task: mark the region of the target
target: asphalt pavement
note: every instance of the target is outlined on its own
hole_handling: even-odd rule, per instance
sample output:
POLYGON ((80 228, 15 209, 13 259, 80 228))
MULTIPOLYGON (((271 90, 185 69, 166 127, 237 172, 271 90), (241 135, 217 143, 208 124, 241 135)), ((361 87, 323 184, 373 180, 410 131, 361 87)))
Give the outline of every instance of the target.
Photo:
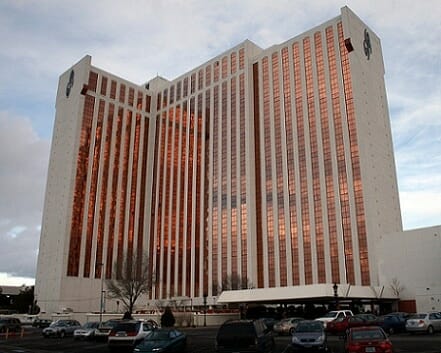
MULTIPOLYGON (((0 353, 109 353, 106 342, 82 341, 75 341, 72 337, 60 338, 43 338, 41 334, 41 330, 27 327, 24 332, 23 338, 18 335, 12 335, 6 340, 4 336, 0 336, 0 353)), ((437 333, 433 335, 410 335, 405 333, 389 336, 394 346, 394 353, 441 353, 441 333, 437 333)), ((187 334, 187 353, 210 353, 215 352, 214 343, 217 327, 201 327, 197 328, 186 328, 181 330, 187 334)), ((275 336, 276 347, 273 353, 283 353, 290 344, 290 336, 275 336)), ((344 353, 344 341, 335 336, 330 336, 328 340, 332 353, 344 353)))

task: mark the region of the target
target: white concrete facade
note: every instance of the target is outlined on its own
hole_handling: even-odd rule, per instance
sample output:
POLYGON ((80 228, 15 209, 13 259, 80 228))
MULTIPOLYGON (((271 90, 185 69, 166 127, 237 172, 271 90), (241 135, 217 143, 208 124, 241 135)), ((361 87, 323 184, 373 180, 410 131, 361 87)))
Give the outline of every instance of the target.
MULTIPOLYGON (((134 84, 91 65, 91 57, 87 56, 61 75, 57 94, 56 115, 49 168, 35 290, 38 304, 45 312, 60 312, 67 308, 82 312, 98 311, 102 281, 114 277, 114 266, 120 266, 127 256, 148 256, 154 281, 149 297, 151 305, 175 298, 187 298, 195 305, 202 305, 204 296, 214 305, 227 280, 239 279, 247 290, 224 294, 220 301, 242 300, 250 295, 268 300, 280 298, 324 297, 335 282, 346 298, 396 297, 389 288, 390 280, 397 277, 406 287, 404 298, 426 297, 419 294, 424 288, 438 299, 441 275, 436 270, 426 272, 427 281, 413 281, 422 267, 415 262, 416 271, 403 275, 402 257, 389 255, 403 233, 384 76, 384 68, 380 40, 349 8, 343 7, 339 16, 283 43, 264 49, 247 40, 172 81, 157 77, 142 86, 134 84)), ((422 250, 432 253, 436 241, 427 235, 422 250)), ((431 270, 439 265, 434 254, 428 265, 431 270)), ((139 308, 146 308, 147 296, 138 301, 139 308)), ((107 310, 116 310, 116 302, 108 301, 107 310)), ((410 245, 414 238, 405 231, 410 245)))
POLYGON ((418 311, 441 311, 441 226, 430 227, 382 235, 377 243, 378 271, 380 275, 380 282, 384 285, 395 290, 401 300, 416 300, 416 306, 418 311))

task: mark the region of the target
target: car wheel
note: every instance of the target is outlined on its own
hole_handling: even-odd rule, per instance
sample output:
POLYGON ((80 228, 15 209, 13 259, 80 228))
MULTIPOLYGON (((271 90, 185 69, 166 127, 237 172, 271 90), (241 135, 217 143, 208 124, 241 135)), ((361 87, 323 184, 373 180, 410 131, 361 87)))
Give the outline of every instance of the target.
POLYGON ((64 331, 60 331, 59 336, 60 338, 64 338, 65 336, 65 332, 64 331))
POLYGON ((388 331, 389 335, 393 335, 395 332, 393 328, 392 327, 390 328, 389 329, 388 331))
POLYGON ((428 334, 432 335, 434 332, 434 330, 432 326, 429 326, 427 330, 428 334))

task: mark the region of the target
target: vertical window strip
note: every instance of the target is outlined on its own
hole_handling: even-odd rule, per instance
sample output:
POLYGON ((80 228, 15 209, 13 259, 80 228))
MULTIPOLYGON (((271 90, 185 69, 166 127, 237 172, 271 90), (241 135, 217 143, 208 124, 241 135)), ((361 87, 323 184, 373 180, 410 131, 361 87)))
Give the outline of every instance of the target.
MULTIPOLYGON (((138 192, 137 191, 138 173, 138 169, 140 146, 141 120, 141 117, 138 113, 135 116, 135 132, 133 150, 133 158, 131 172, 132 172, 131 179, 130 195, 129 214, 128 242, 128 247, 126 255, 128 259, 133 259, 134 246, 135 224, 135 216, 138 192)), ((137 268, 142 260, 142 258, 134 258, 139 262, 136 264, 137 268)))
MULTIPOLYGON (((146 261, 143 257, 144 253, 144 223, 147 218, 148 214, 145 214, 146 202, 149 202, 146 199, 147 171, 147 161, 149 142, 148 136, 149 134, 149 119, 144 117, 144 124, 142 124, 143 145, 142 146, 142 166, 141 170, 140 193, 139 212, 138 223, 137 246, 137 258, 146 261)), ((155 193, 152 189, 152 196, 150 204, 153 206, 155 201, 154 197, 155 193)), ((152 266, 149 266, 149 271, 152 271, 152 266)), ((153 168, 153 172, 155 173, 155 168, 153 168)), ((143 270, 142 268, 138 268, 138 270, 143 270)), ((145 262, 143 262, 142 265, 143 267, 145 262)), ((151 277, 152 273, 149 274, 151 277)), ((151 238, 151 243, 153 243, 151 238)))
POLYGON ((280 81, 279 76, 280 69, 279 64, 279 56, 277 52, 272 54, 273 95, 274 117, 275 140, 276 168, 277 208, 278 229, 279 245, 279 249, 276 249, 279 258, 280 278, 280 286, 287 286, 287 270, 286 247, 286 231, 285 220, 284 197, 283 193, 284 187, 284 181, 282 165, 283 165, 282 152, 282 136, 281 113, 280 81))
POLYGON ((169 110, 168 114, 164 111, 164 119, 166 120, 167 130, 165 165, 164 164, 165 173, 164 180, 164 203, 163 208, 165 209, 164 213, 163 228, 163 245, 162 249, 164 253, 163 257, 162 267, 163 279, 162 284, 163 288, 162 290, 163 296, 169 297, 174 295, 170 291, 170 278, 169 263, 172 249, 171 238, 171 231, 170 227, 171 219, 171 194, 170 190, 171 180, 171 174, 173 166, 171 162, 172 161, 173 147, 173 139, 172 135, 174 130, 173 117, 173 111, 169 110))
POLYGON ((186 295, 190 297, 191 295, 191 275, 192 271, 191 264, 191 249, 193 245, 191 241, 192 237, 192 231, 194 219, 192 194, 193 192, 193 183, 194 145, 194 127, 195 103, 195 99, 193 96, 190 100, 190 111, 188 124, 189 134, 188 167, 188 179, 187 183, 188 193, 189 196, 187 200, 187 237, 188 235, 187 244, 187 267, 186 276, 187 278, 186 283, 188 284, 186 287, 186 295))
POLYGON ((344 84, 345 99, 346 105, 346 109, 348 120, 348 126, 351 155, 351 162, 353 174, 353 189, 355 197, 355 206, 357 225, 360 265, 362 285, 370 285, 369 262, 364 207, 363 192, 361 178, 359 150, 353 96, 351 74, 349 56, 344 43, 344 39, 342 23, 337 23, 340 47, 340 53, 342 60, 342 73, 344 84))
MULTIPOLYGON (((209 275, 208 271, 209 267, 208 265, 209 257, 209 249, 208 245, 209 231, 208 227, 209 207, 208 196, 209 198, 209 172, 210 160, 209 156, 210 152, 209 145, 210 137, 211 115, 211 92, 209 88, 205 92, 205 115, 203 118, 205 121, 205 131, 203 137, 205 140, 205 167, 204 184, 204 188, 202 192, 204 196, 204 231, 202 235, 203 239, 203 284, 203 288, 204 294, 209 292, 209 285, 208 281, 209 275)), ((210 290, 211 293, 211 287, 210 290)))
POLYGON ((337 166, 339 190, 339 194, 341 213, 341 221, 343 233, 343 241, 346 278, 346 282, 350 284, 355 284, 352 250, 352 233, 350 220, 348 186, 347 179, 346 168, 345 149, 343 135, 342 118, 341 114, 339 80, 337 69, 337 65, 336 50, 334 44, 334 33, 332 27, 328 27, 326 30, 330 77, 333 115, 335 135, 335 142, 337 149, 337 166))
POLYGON ((227 148, 228 143, 227 136, 228 129, 227 122, 227 81, 222 82, 221 113, 222 114, 221 123, 221 188, 220 192, 221 196, 221 212, 222 217, 221 226, 222 248, 221 250, 222 262, 222 282, 227 278, 228 272, 227 264, 228 260, 228 241, 229 243, 227 224, 228 213, 227 196, 228 191, 227 188, 227 157, 228 159, 227 148))
POLYGON ((87 278, 90 276, 91 259, 92 249, 92 244, 94 233, 96 199, 97 195, 98 174, 100 161, 101 149, 102 128, 104 115, 104 110, 105 104, 104 100, 100 100, 99 104, 97 122, 95 133, 95 138, 93 150, 93 154, 90 189, 89 192, 88 208, 86 232, 86 237, 83 276, 87 278))
POLYGON ((305 280, 305 284, 312 284, 312 266, 311 243, 310 221, 309 208, 307 177, 305 134, 303 107, 303 99, 301 75, 301 64, 299 43, 297 41, 293 46, 294 71, 295 75, 295 98, 296 116, 298 151, 300 182, 301 216, 303 239, 304 266, 305 280))
POLYGON ((99 205, 99 215, 97 235, 97 247, 95 257, 95 278, 101 278, 104 269, 102 265, 97 265, 103 263, 103 249, 104 243, 105 223, 105 219, 107 211, 110 211, 107 201, 107 196, 109 181, 109 176, 110 152, 112 136, 113 126, 114 105, 110 103, 108 108, 107 123, 103 155, 103 164, 102 181, 99 205))
POLYGON ((275 235, 274 224, 274 205, 272 183, 272 170, 271 139, 271 126, 272 124, 270 112, 270 88, 269 65, 269 60, 267 56, 262 59, 262 68, 263 74, 262 78, 263 82, 263 101, 264 147, 265 171, 265 186, 267 222, 267 231, 268 267, 269 287, 275 287, 275 254, 274 239, 275 235))
POLYGON ((158 187, 158 200, 157 213, 155 218, 156 228, 156 247, 155 251, 156 263, 155 269, 156 277, 156 293, 157 298, 161 297, 161 286, 165 280, 165 278, 161 268, 162 264, 162 254, 161 250, 166 249, 162 240, 162 234, 163 224, 165 221, 163 218, 163 208, 165 207, 164 196, 164 186, 165 174, 164 170, 166 161, 166 143, 167 121, 165 113, 164 111, 161 116, 158 117, 158 123, 161 125, 160 132, 161 137, 159 142, 160 148, 158 175, 157 181, 158 187))
POLYGON ((289 55, 288 48, 286 47, 282 49, 282 61, 283 83, 285 122, 286 134, 287 156, 288 182, 289 201, 290 223, 291 249, 292 275, 292 281, 293 285, 299 285, 299 264, 298 245, 297 222, 295 177, 294 162, 295 158, 294 149, 293 126, 293 121, 291 103, 291 88, 289 64, 289 55))
POLYGON ((247 236, 248 229, 247 220, 247 216, 246 187, 247 183, 246 178, 246 150, 245 146, 246 141, 245 128, 245 77, 242 72, 239 77, 239 115, 240 133, 239 137, 240 141, 240 151, 239 155, 240 163, 240 195, 238 195, 238 203, 241 207, 240 212, 241 246, 241 257, 242 281, 246 281, 248 287, 248 272, 247 267, 248 263, 247 236))
POLYGON ((106 265, 106 279, 110 279, 112 277, 113 255, 114 243, 116 231, 115 230, 115 226, 117 215, 117 204, 119 169, 120 171, 119 164, 120 164, 122 131, 123 115, 123 109, 119 107, 117 116, 116 127, 116 131, 114 141, 114 151, 112 181, 111 199, 110 208, 109 227, 108 234, 109 234, 106 265))
POLYGON ((122 174, 120 194, 119 215, 119 223, 117 249, 117 278, 120 278, 123 264, 124 252, 124 238, 125 232, 124 232, 126 216, 127 190, 129 169, 128 168, 130 156, 130 145, 131 135, 132 115, 132 111, 126 111, 125 127, 124 144, 123 146, 124 150, 122 156, 122 174))
POLYGON ((218 294, 218 240, 219 239, 218 224, 219 209, 218 205, 219 191, 218 182, 219 184, 218 173, 220 166, 218 155, 219 155, 218 147, 219 145, 219 111, 219 87, 215 85, 213 92, 213 132, 214 130, 213 139, 213 149, 212 153, 213 159, 213 170, 212 181, 213 185, 212 212, 212 268, 213 296, 218 294))
POLYGON ((307 99, 308 115, 311 157, 312 171, 314 222, 315 224, 316 247, 318 283, 326 283, 325 257, 324 252, 324 245, 323 222, 321 200, 321 188, 319 162, 319 157, 317 131, 317 127, 315 107, 314 84, 311 43, 310 37, 304 39, 304 50, 305 72, 307 99))
POLYGON ((184 264, 185 240, 186 235, 184 231, 186 222, 185 213, 185 187, 186 183, 185 174, 185 163, 187 156, 186 130, 187 120, 187 107, 186 109, 187 102, 184 102, 184 106, 178 111, 178 106, 176 113, 176 119, 180 121, 180 148, 181 152, 180 167, 180 171, 179 202, 180 202, 179 207, 180 212, 179 217, 179 259, 178 274, 180 277, 178 284, 178 291, 181 296, 185 294, 183 290, 186 281, 184 264), (182 113, 182 119, 180 118, 182 113))
POLYGON ((77 166, 73 199, 69 251, 67 272, 67 276, 73 276, 77 277, 79 273, 79 265, 82 234, 83 216, 85 205, 85 194, 87 178, 89 158, 89 152, 91 141, 91 133, 93 116, 95 101, 94 97, 86 95, 84 104, 82 122, 80 140, 77 161, 77 166))
POLYGON ((233 277, 238 277, 238 270, 237 266, 238 260, 238 231, 239 227, 237 218, 238 214, 238 209, 237 180, 238 182, 237 173, 237 147, 236 124, 237 116, 236 107, 237 97, 236 78, 235 76, 230 79, 231 86, 230 95, 231 125, 231 172, 230 176, 231 180, 231 212, 232 226, 231 237, 232 259, 232 267, 231 271, 233 277))
POLYGON ((177 125, 175 122, 175 115, 174 108, 170 107, 168 114, 169 134, 169 148, 167 162, 168 166, 166 186, 167 188, 167 199, 166 204, 168 208, 168 219, 166 223, 168 231, 163 233, 168 243, 168 257, 167 262, 168 272, 167 287, 169 285, 168 296, 172 297, 176 296, 174 282, 174 266, 176 250, 175 230, 176 214, 175 216, 176 208, 176 198, 174 192, 174 181, 176 177, 176 165, 174 162, 178 152, 176 149, 176 136, 178 135, 176 132, 177 125))
POLYGON ((200 295, 199 290, 200 284, 203 279, 200 276, 200 257, 201 245, 200 241, 201 229, 201 209, 203 197, 202 192, 202 184, 201 180, 202 168, 202 130, 202 94, 198 94, 195 125, 196 163, 196 203, 195 207, 196 211, 195 216, 195 238, 194 251, 195 255, 194 257, 195 263, 194 272, 195 276, 194 291, 195 295, 200 295))
POLYGON ((320 32, 314 34, 316 58, 316 67, 318 78, 318 88, 321 129, 324 165, 325 183, 328 229, 330 247, 331 269, 331 278, 333 283, 340 283, 339 272, 339 261, 337 237, 335 199, 335 194, 333 182, 333 167, 331 149, 331 141, 329 123, 329 116, 327 99, 327 91, 326 87, 322 37, 320 32))
MULTIPOLYGON (((255 157, 256 193, 256 233, 257 265, 257 288, 264 288, 264 278, 263 274, 265 269, 263 267, 263 228, 262 219, 263 215, 262 204, 262 189, 261 162, 262 157, 259 143, 261 131, 260 124, 260 110, 259 98, 260 96, 259 91, 260 87, 259 76, 259 68, 258 63, 253 63, 253 85, 254 107, 254 129, 255 149, 255 157)), ((246 210, 246 204, 244 208, 246 210)))

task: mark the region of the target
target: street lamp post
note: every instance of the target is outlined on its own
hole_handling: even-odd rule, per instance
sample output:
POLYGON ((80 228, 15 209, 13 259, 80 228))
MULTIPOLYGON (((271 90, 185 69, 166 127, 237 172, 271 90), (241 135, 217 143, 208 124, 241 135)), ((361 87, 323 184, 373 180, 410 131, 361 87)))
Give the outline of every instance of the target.
POLYGON ((334 283, 333 287, 334 295, 335 304, 335 308, 338 309, 338 287, 337 283, 334 283))
POLYGON ((101 280, 100 299, 100 309, 99 324, 101 327, 102 323, 103 309, 104 301, 103 294, 104 292, 103 287, 104 277, 103 272, 104 274, 103 268, 104 264, 103 263, 99 263, 96 265, 100 266, 101 272, 101 280))
POLYGON ((206 321, 207 305, 207 295, 205 292, 203 296, 204 302, 204 327, 206 327, 206 321))

